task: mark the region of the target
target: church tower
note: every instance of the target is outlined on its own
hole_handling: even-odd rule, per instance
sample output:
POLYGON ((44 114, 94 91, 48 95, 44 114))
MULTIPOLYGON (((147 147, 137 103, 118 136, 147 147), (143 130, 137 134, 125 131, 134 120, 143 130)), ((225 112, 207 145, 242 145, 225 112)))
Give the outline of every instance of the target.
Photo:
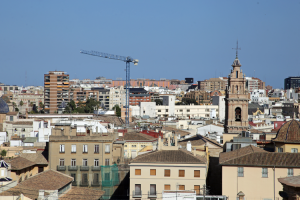
POLYGON ((226 89, 225 104, 225 122, 224 129, 225 133, 240 133, 243 131, 247 131, 249 126, 248 119, 248 92, 246 89, 246 80, 245 76, 242 72, 241 68, 241 64, 238 58, 238 46, 237 49, 236 58, 232 65, 233 68, 230 73, 228 77, 228 85, 226 89))

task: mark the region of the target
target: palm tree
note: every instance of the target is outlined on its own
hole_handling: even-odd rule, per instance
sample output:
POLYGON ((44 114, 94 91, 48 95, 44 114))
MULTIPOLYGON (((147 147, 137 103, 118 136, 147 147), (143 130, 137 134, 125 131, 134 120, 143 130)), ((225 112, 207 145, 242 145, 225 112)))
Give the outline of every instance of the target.
POLYGON ((20 107, 21 105, 21 108, 24 104, 22 100, 19 102, 20 107))

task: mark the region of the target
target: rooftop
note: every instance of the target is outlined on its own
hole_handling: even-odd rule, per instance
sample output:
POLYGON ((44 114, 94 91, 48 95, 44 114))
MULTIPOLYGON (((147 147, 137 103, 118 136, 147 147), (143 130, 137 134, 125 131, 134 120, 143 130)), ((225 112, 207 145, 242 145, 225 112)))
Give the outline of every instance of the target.
POLYGON ((137 156, 136 158, 131 161, 131 163, 164 163, 189 164, 203 164, 207 163, 205 157, 201 156, 194 156, 191 152, 181 149, 177 150, 163 150, 155 151, 137 156))

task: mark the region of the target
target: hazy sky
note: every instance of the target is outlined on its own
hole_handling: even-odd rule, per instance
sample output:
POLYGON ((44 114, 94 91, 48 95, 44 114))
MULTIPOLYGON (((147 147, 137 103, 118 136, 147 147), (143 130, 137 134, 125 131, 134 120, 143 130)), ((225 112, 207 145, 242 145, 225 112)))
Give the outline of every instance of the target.
POLYGON ((125 79, 125 62, 79 54, 80 49, 92 50, 125 56, 130 56, 140 61, 138 66, 131 65, 131 78, 149 78, 153 79, 166 78, 183 79, 187 77, 193 77, 195 81, 228 75, 235 56, 235 50, 237 38, 242 49, 239 53, 242 69, 246 76, 254 76, 277 88, 283 88, 284 77, 300 75, 300 0, 241 1, 219 0, 208 1, 200 0, 136 1, 128 0, 110 1, 98 0, 78 1, 74 0, 62 1, 47 1, 1 0, 0 5, 0 82, 7 84, 26 85, 43 85, 43 74, 53 70, 64 70, 70 75, 70 79, 94 79, 98 76, 114 79, 120 77, 125 79))

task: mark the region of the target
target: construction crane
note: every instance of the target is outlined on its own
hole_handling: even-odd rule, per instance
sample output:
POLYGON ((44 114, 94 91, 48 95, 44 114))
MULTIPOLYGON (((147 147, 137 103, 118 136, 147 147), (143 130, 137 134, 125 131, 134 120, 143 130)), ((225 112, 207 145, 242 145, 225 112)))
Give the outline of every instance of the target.
POLYGON ((105 53, 95 51, 91 51, 81 50, 80 53, 89 55, 94 56, 96 56, 111 59, 118 60, 126 62, 126 104, 125 106, 126 110, 125 123, 128 128, 129 124, 129 103, 130 85, 130 65, 131 61, 134 65, 138 65, 139 60, 131 58, 130 56, 124 57, 126 56, 122 56, 105 53))

